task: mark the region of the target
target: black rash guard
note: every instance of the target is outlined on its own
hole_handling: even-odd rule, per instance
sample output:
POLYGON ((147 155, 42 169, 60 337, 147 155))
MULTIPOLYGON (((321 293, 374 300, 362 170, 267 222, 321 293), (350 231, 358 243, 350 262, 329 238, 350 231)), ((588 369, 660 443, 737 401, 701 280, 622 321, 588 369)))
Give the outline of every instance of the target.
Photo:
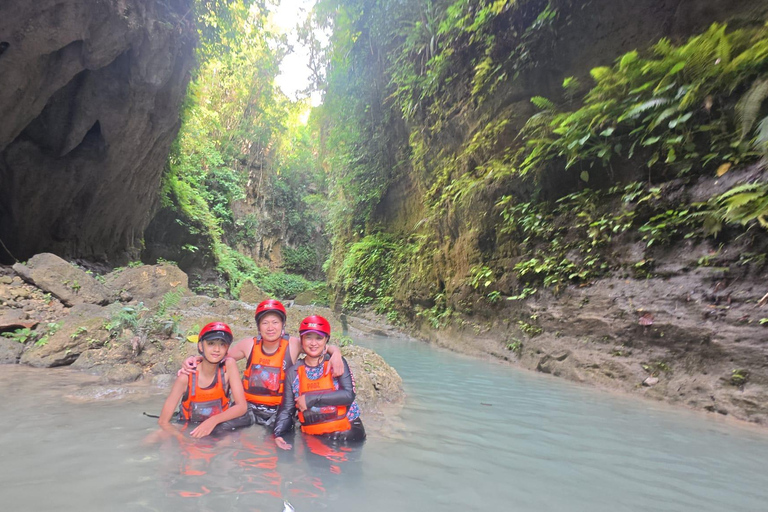
MULTIPOLYGON (((307 408, 327 406, 350 406, 355 398, 352 377, 346 359, 342 357, 344 372, 338 379, 339 389, 335 391, 318 391, 305 394, 307 408)), ((275 437, 281 437, 293 429, 293 421, 296 411, 295 399, 298 395, 298 390, 294 391, 293 384, 300 366, 304 366, 304 360, 300 359, 294 366, 287 370, 284 383, 284 392, 282 401, 278 409, 274 432, 275 437)), ((328 361, 329 356, 325 355, 328 361)))

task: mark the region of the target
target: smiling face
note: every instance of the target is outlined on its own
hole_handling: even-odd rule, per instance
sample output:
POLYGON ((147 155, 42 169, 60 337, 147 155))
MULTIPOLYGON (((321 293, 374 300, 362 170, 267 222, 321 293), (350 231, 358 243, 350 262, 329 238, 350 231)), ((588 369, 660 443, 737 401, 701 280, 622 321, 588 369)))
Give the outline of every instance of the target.
POLYGON ((207 339, 198 343, 198 348, 200 352, 208 362, 215 364, 219 363, 223 360, 227 353, 229 345, 221 339, 216 338, 214 339, 207 339))
POLYGON ((328 339, 328 338, 316 332, 309 332, 302 335, 301 338, 303 351, 310 357, 320 357, 324 352, 328 339))
POLYGON ((279 340, 283 332, 283 324, 282 317, 276 313, 265 313, 260 319, 258 325, 258 329, 263 341, 272 342, 279 340))

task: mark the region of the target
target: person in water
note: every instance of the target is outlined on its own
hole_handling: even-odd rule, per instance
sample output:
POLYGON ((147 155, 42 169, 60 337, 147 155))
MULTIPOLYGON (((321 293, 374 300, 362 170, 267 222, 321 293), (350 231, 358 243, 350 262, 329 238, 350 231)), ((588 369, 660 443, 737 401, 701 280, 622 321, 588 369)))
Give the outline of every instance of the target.
MULTIPOLYGON (((247 359, 242 383, 252 422, 271 427, 274 423, 278 407, 282 399, 286 370, 296 362, 301 352, 302 346, 299 338, 287 336, 285 332, 286 310, 280 301, 270 299, 262 302, 256 307, 255 316, 259 336, 242 339, 230 347, 227 356, 236 360, 247 359)), ((344 370, 344 366, 339 348, 330 345, 327 352, 331 355, 329 368, 335 376, 341 376, 344 370)), ((187 358, 182 373, 188 373, 193 371, 198 358, 187 358)))
POLYGON ((181 402, 178 418, 182 422, 199 423, 190 433, 192 437, 199 438, 209 435, 215 428, 224 429, 232 429, 250 424, 243 387, 235 361, 226 358, 227 352, 233 340, 232 331, 226 323, 212 322, 203 327, 198 338, 198 350, 202 357, 195 373, 178 375, 164 404, 158 422, 161 427, 168 428, 177 405, 181 402))
POLYGON ((333 377, 328 373, 326 351, 331 332, 330 324, 324 317, 314 315, 306 318, 301 322, 299 329, 302 347, 306 355, 287 371, 281 404, 278 410, 274 430, 275 441, 278 447, 289 450, 292 446, 282 437, 292 430, 294 413, 298 409, 298 417, 303 433, 337 441, 363 441, 366 436, 355 399, 354 380, 346 360, 342 358, 344 370, 341 376, 333 377))

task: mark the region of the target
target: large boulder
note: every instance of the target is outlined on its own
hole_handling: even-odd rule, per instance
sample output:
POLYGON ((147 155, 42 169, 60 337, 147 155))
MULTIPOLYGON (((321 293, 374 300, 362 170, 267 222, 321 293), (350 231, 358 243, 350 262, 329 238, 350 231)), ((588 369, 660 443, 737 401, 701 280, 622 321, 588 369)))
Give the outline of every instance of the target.
MULTIPOLYGON (((3 0, 0 4, 0 120, 0 238, 13 256, 22 260, 45 250, 70 257, 118 261, 135 258, 152 211, 158 203, 159 182, 168 153, 180 125, 179 112, 194 61, 194 48, 197 36, 191 13, 192 0, 3 0)), ((0 261, 10 261, 7 251, 0 251, 0 261)))
POLYGON ((109 290, 90 275, 59 257, 49 253, 44 253, 33 256, 25 265, 18 263, 12 267, 24 280, 53 295, 66 305, 71 306, 78 304, 107 304, 112 298, 109 290))
POLYGON ((402 403, 405 397, 402 380, 396 370, 386 363, 383 358, 370 349, 350 345, 342 348, 342 353, 348 363, 355 380, 356 388, 356 399, 361 408, 365 411, 377 410, 381 404, 397 404, 402 403))
POLYGON ((265 300, 270 298, 270 296, 255 284, 249 281, 245 281, 240 287, 239 296, 240 301, 252 304, 257 304, 265 300))
POLYGON ((85 350, 102 345, 108 341, 110 336, 104 325, 110 318, 109 310, 92 304, 79 304, 70 309, 68 315, 52 325, 47 325, 43 327, 47 332, 44 338, 39 339, 36 343, 26 349, 21 358, 21 363, 37 367, 54 367, 72 364, 85 350))
POLYGON ((188 279, 187 274, 174 265, 168 264, 158 264, 117 270, 107 275, 105 284, 113 293, 121 295, 128 294, 135 300, 149 306, 154 305, 161 301, 168 292, 177 292, 183 295, 193 295, 188 289, 188 279))

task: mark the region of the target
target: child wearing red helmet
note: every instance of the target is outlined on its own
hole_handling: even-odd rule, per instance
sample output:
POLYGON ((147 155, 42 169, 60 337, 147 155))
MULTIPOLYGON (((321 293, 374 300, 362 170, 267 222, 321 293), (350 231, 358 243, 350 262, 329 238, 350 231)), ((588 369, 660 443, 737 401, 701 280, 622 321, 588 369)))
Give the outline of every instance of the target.
POLYGON ((158 421, 161 427, 168 428, 177 405, 181 402, 178 419, 183 422, 198 424, 189 434, 197 438, 210 434, 215 428, 224 429, 232 429, 250 424, 250 420, 246 415, 247 405, 236 362, 225 357, 233 339, 232 331, 227 324, 220 322, 212 322, 203 327, 198 337, 198 350, 202 357, 196 372, 188 375, 182 374, 178 376, 165 402, 158 421))
POLYGON ((335 441, 363 441, 366 436, 355 399, 355 391, 354 380, 346 361, 343 357, 344 372, 338 377, 332 377, 327 370, 326 348, 331 332, 330 322, 320 316, 314 315, 304 319, 301 323, 299 329, 303 349, 306 355, 286 372, 283 397, 277 415, 274 431, 275 441, 278 447, 288 450, 292 447, 282 437, 292 430, 294 414, 298 408, 298 416, 303 434, 320 436, 335 441))

